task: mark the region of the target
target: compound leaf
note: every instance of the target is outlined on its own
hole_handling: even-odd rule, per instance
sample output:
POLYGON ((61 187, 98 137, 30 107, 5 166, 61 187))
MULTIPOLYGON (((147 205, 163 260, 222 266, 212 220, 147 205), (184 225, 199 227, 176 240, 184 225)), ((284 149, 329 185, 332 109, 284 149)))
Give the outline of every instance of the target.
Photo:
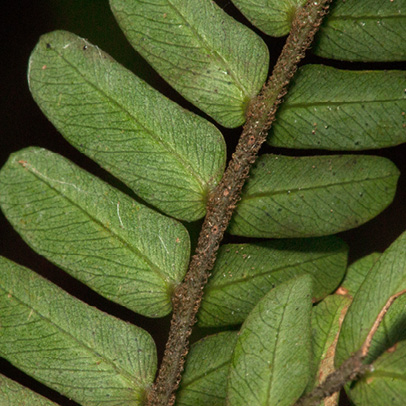
POLYGON ((231 234, 251 237, 282 238, 319 236, 332 234, 359 226, 377 215, 391 203, 395 194, 399 171, 393 163, 385 158, 372 156, 356 156, 352 155, 340 156, 293 157, 269 155, 262 155, 257 161, 245 186, 241 200, 237 207, 228 230, 231 234))
POLYGON ((228 384, 227 405, 232 406, 248 405, 265 406, 291 406, 302 394, 308 382, 310 375, 310 348, 311 279, 306 276, 282 284, 272 290, 259 302, 246 319, 240 331, 232 359, 228 384))
POLYGON ((135 311, 151 317, 160 317, 170 312, 172 291, 182 279, 187 269, 190 247, 189 237, 184 227, 175 220, 166 217, 138 203, 126 195, 78 167, 59 155, 40 148, 28 148, 12 155, 0 173, 0 204, 7 218, 28 244, 36 251, 102 295, 135 311))
POLYGON ((227 378, 232 355, 237 338, 237 332, 229 331, 206 337, 192 345, 186 361, 185 368, 180 386, 176 398, 176 406, 225 406, 227 378))
POLYGON ((176 105, 116 62, 112 58, 84 39, 67 32, 58 31, 43 35, 31 56, 28 73, 30 89, 36 101, 44 113, 71 144, 94 160, 130 187, 143 199, 169 215, 183 220, 190 221, 203 217, 209 192, 213 189, 221 177, 225 166, 226 148, 222 135, 212 124, 176 105))
POLYGON ((312 48, 317 55, 328 58, 353 61, 401 61, 406 59, 406 2, 402 0, 348 0, 334 2, 330 12, 321 28, 312 48))
POLYGON ((280 147, 295 148, 312 148, 334 150, 352 150, 375 149, 397 145, 406 141, 406 71, 346 71, 320 65, 306 65, 299 70, 282 105, 278 111, 277 119, 268 137, 269 144, 280 147))
POLYGON ((152 66, 162 77, 187 99, 216 120, 220 124, 227 127, 237 127, 245 121, 245 112, 249 102, 259 91, 267 76, 269 59, 267 47, 260 37, 245 26, 234 20, 211 0, 155 0, 151 1, 131 0, 110 0, 110 4, 117 21, 132 45, 152 66))
POLYGON ((316 302, 336 289, 343 277, 346 269, 348 248, 343 241, 335 237, 326 238, 291 240, 276 240, 253 244, 230 244, 222 246, 219 251, 212 275, 208 282, 198 315, 198 321, 200 326, 215 326, 230 325, 242 323, 248 314, 262 297, 270 290, 280 283, 306 274, 311 276, 313 281, 312 296, 316 302))
POLYGON ((247 0, 233 0, 233 2, 247 18, 251 23, 265 33, 272 36, 283 36, 288 34, 291 28, 292 22, 298 10, 305 2, 305 0, 261 0, 257 1, 247 0))
POLYGON ((157 360, 154 342, 147 332, 135 326, 115 318, 89 306, 68 294, 30 270, 0 256, 0 306, 1 328, 0 355, 6 358, 17 367, 38 380, 84 406, 109 405, 113 406, 133 404, 142 406, 146 389, 152 384, 156 368, 157 360))

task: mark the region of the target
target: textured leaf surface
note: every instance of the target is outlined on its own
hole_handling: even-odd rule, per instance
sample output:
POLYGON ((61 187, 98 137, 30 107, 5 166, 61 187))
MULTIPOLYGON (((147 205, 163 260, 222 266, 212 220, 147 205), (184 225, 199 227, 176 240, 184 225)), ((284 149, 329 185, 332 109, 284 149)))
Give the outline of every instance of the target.
POLYGON ((355 0, 340 0, 333 3, 331 10, 320 30, 315 42, 313 49, 316 54, 328 58, 355 61, 400 61, 406 59, 406 0, 365 0, 361 1, 355 0))
POLYGON ((171 309, 171 297, 173 289, 182 279, 186 271, 190 250, 187 232, 181 224, 147 208, 83 170, 61 156, 40 148, 28 148, 12 155, 0 173, 0 204, 8 220, 32 248, 102 295, 135 311, 148 316, 157 317, 169 313, 171 309))
POLYGON ((176 397, 176 406, 225 406, 227 378, 232 355, 237 338, 237 332, 223 332, 212 336, 209 336, 192 345, 190 352, 187 357, 185 368, 179 390, 176 397))
POLYGON ((300 396, 303 392, 310 376, 310 347, 311 278, 307 277, 302 277, 280 285, 271 291, 262 299, 248 316, 241 329, 231 363, 227 398, 229 406, 251 405, 260 406, 291 406, 300 396))
POLYGON ((229 325, 242 323, 248 314, 257 303, 266 293, 277 285, 290 279, 307 274, 311 276, 313 281, 312 297, 319 300, 334 290, 343 278, 346 269, 348 248, 342 240, 334 237, 325 238, 296 240, 277 240, 254 244, 229 244, 221 247, 211 276, 208 283, 198 315, 198 321, 201 326, 210 326, 229 325))
MULTIPOLYGON (((308 392, 323 382, 329 374, 335 370, 334 364, 334 360, 337 342, 340 329, 347 310, 351 302, 349 297, 334 294, 327 297, 321 302, 313 308, 311 321, 312 327, 312 346, 313 350, 312 365, 312 377, 308 385, 308 392)), ((320 406, 334 406, 338 405, 339 392, 323 400, 320 406)))
MULTIPOLYGON (((312 335, 313 361, 312 368, 313 379, 311 379, 307 388, 308 393, 315 387, 324 381, 328 375, 335 370, 334 361, 339 334, 345 316, 354 296, 364 281, 369 271, 373 266, 379 257, 379 253, 373 253, 362 258, 349 266, 342 284, 335 294, 327 297, 313 308, 312 315, 312 335)), ((339 399, 339 393, 337 392, 324 400, 319 406, 337 406, 339 399)))
POLYGON ((358 382, 354 386, 352 390, 348 391, 351 398, 357 406, 384 406, 388 405, 395 406, 404 406, 406 397, 406 340, 399 343, 389 351, 384 354, 373 363, 374 371, 367 374, 358 382))
POLYGON ((147 387, 152 384, 157 364, 155 346, 151 337, 143 330, 106 314, 74 298, 33 272, 4 258, 0 258, 0 309, 1 327, 0 356, 7 358, 14 365, 43 383, 85 406, 108 405, 115 406, 132 404, 141 405, 147 387))
POLYGON ((297 11, 305 2, 305 0, 260 0, 256 1, 250 0, 233 0, 233 2, 247 18, 251 23, 265 33, 272 36, 283 36, 288 34, 291 28, 291 25, 297 11))
POLYGON ((228 230, 231 234, 252 237, 279 238, 318 236, 332 234, 359 226, 377 215, 393 201, 399 172, 394 164, 385 158, 370 156, 334 156, 292 157, 269 155, 263 155, 258 160, 243 191, 242 199, 238 205, 228 230))
POLYGON ((314 148, 333 150, 356 150, 380 148, 396 145, 406 141, 406 72, 400 71, 346 71, 320 65, 306 65, 299 70, 278 113, 277 119, 268 137, 269 144, 276 146, 291 148, 314 148))
POLYGON ((216 120, 220 124, 227 127, 237 127, 245 121, 245 111, 251 98, 258 93, 267 76, 269 59, 267 47, 259 36, 229 16, 213 2, 209 0, 151 0, 146 1, 136 0, 110 0, 111 7, 118 22, 132 45, 154 68, 162 77, 187 99, 216 120))
POLYGON ((402 340, 406 340, 406 298, 404 294, 396 300, 386 314, 377 332, 375 333, 374 340, 369 351, 369 360, 373 360, 375 359, 398 342, 402 340))
POLYGON ((112 59, 97 47, 71 33, 58 31, 42 36, 30 59, 29 72, 30 89, 36 101, 42 110, 69 142, 124 182, 145 200, 169 215, 188 221, 195 220, 204 215, 207 195, 221 178, 225 163, 225 143, 219 131, 207 121, 183 109, 163 96, 112 59))
MULTIPOLYGON (((353 300, 343 324, 337 347, 336 364, 339 365, 362 346, 366 337, 379 313, 390 297, 406 288, 406 233, 403 233, 380 257, 374 266, 369 272, 353 300)), ((370 362, 400 339, 406 339, 406 325, 405 320, 406 300, 403 296, 396 300, 385 316, 382 323, 374 337, 366 362, 370 362)))
POLYGON ((364 281, 369 272, 373 267, 377 261, 381 254, 379 253, 373 253, 360 259, 349 266, 346 274, 342 284, 342 288, 344 289, 344 292, 352 297, 354 297, 357 292, 364 281))
POLYGON ((25 387, 14 381, 0 374, 0 405, 5 406, 57 406, 57 404, 49 400, 25 387))

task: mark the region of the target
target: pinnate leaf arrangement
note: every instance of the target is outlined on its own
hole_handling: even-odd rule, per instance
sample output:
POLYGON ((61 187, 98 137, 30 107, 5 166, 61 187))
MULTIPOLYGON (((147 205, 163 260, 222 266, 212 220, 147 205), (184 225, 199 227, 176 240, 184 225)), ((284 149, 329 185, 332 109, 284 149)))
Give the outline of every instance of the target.
MULTIPOLYGON (((4 214, 28 246, 100 295, 145 317, 158 318, 173 314, 165 355, 158 368, 156 344, 148 331, 87 305, 31 270, 0 257, 0 355, 29 376, 79 405, 218 406, 339 406, 342 387, 355 406, 405 406, 406 389, 406 231, 383 254, 372 253, 347 267, 348 245, 334 234, 362 225, 391 205, 400 173, 389 159, 357 152, 395 146, 406 142, 406 71, 351 69, 351 62, 398 62, 406 59, 406 0, 397 0, 295 0, 232 0, 252 28, 235 20, 212 0, 110 0, 111 10, 130 43, 171 86, 203 114, 199 115, 181 108, 88 41, 69 32, 57 31, 42 35, 30 58, 28 76, 30 90, 39 107, 69 143, 125 184, 134 195, 115 188, 60 155, 34 146, 12 154, 0 172, 0 204, 4 214), (286 43, 269 79, 269 51, 262 38, 287 36, 286 43), (226 143, 219 128, 243 128, 237 147, 226 168, 226 143), (274 149, 313 149, 313 156, 258 153, 265 140, 274 149), (188 347, 193 324, 201 331, 216 330, 188 347), (324 64, 299 64, 307 50, 322 58, 324 64), (349 71, 329 66, 331 60, 348 61, 349 71), (221 243, 225 232, 239 243, 221 243), (202 227, 197 242, 189 230, 202 227)), ((5 376, 0 375, 0 405, 52 406, 57 404, 5 376)))

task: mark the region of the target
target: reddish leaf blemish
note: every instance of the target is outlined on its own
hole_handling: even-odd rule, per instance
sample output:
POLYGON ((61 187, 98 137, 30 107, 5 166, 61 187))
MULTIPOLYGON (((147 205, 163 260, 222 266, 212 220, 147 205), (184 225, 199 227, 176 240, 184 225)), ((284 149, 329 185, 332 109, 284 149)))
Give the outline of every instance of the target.
POLYGON ((348 293, 348 289, 344 288, 345 287, 340 286, 336 291, 335 293, 339 295, 346 296, 348 293))
POLYGON ((387 353, 392 353, 396 351, 397 347, 397 342, 396 344, 386 350, 387 353))

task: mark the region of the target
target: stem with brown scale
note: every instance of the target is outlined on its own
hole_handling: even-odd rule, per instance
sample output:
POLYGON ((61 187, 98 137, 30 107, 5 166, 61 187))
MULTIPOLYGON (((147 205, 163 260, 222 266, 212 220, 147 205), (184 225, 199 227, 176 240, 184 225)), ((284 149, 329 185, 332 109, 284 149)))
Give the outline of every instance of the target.
POLYGON ((214 189, 207 206, 207 213, 200 234, 195 254, 192 258, 184 281, 176 289, 173 298, 173 313, 169 335, 163 360, 155 383, 148 394, 147 406, 172 406, 176 398, 174 394, 180 382, 185 357, 188 351, 189 339, 196 315, 210 271, 213 267, 218 249, 235 207, 240 198, 241 190, 251 168, 275 118, 276 111, 287 90, 287 86, 295 73, 298 65, 312 41, 332 0, 311 0, 299 9, 292 24, 292 29, 270 78, 257 97, 251 101, 247 114, 247 120, 245 124, 236 149, 219 185, 214 189))
POLYGON ((293 406, 317 406, 327 397, 342 389, 346 383, 361 377, 370 370, 372 366, 367 364, 362 363, 367 356, 374 336, 385 315, 396 299, 406 293, 406 289, 391 296, 379 313, 362 346, 358 351, 346 360, 343 363, 339 368, 327 376, 324 382, 315 388, 313 391, 299 399, 293 406))

